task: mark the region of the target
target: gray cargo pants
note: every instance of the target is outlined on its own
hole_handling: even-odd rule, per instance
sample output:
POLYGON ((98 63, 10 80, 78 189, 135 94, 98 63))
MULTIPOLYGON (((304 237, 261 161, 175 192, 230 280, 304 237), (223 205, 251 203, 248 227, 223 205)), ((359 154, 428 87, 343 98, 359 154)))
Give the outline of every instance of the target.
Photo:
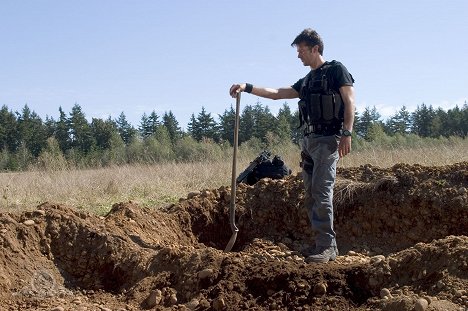
POLYGON ((306 155, 302 160, 304 186, 305 188, 305 205, 313 230, 317 231, 316 240, 316 246, 336 246, 336 235, 333 226, 333 191, 336 175, 336 165, 339 158, 337 136, 333 135, 329 136, 311 134, 303 138, 302 152, 306 155))

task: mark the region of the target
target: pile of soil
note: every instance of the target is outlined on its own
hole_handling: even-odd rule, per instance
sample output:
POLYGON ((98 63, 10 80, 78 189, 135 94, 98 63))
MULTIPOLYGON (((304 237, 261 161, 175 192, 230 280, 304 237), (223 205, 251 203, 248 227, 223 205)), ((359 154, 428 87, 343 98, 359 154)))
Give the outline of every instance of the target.
POLYGON ((177 204, 160 209, 141 208, 135 202, 117 203, 105 218, 59 204, 43 203, 34 210, 20 214, 0 213, 0 310, 261 310, 465 310, 468 306, 468 161, 444 167, 428 167, 399 164, 385 170, 368 165, 351 169, 339 169, 335 192, 335 227, 340 254, 335 261, 324 264, 306 264, 300 251, 313 244, 314 236, 302 205, 304 194, 300 173, 283 180, 263 179, 253 186, 239 185, 236 195, 236 223, 239 231, 233 251, 223 252, 232 234, 229 223, 230 187, 192 192, 177 204))

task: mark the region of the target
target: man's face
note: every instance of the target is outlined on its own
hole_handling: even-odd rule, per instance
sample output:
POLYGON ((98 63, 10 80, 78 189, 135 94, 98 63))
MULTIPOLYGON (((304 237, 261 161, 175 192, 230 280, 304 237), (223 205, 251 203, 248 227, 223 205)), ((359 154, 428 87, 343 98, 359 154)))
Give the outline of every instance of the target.
POLYGON ((315 55, 318 51, 318 46, 311 47, 305 44, 305 43, 301 43, 297 45, 298 58, 303 62, 304 66, 311 66, 315 57, 315 55))

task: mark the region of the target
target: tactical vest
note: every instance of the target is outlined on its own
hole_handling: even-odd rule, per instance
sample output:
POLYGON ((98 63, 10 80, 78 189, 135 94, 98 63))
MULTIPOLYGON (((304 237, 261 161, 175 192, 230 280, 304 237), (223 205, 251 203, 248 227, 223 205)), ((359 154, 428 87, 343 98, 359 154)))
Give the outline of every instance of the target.
POLYGON ((331 84, 327 72, 334 63, 332 62, 323 65, 321 69, 320 74, 313 77, 309 74, 304 78, 300 90, 299 112, 300 116, 300 127, 305 124, 312 126, 335 128, 339 129, 344 119, 344 105, 340 94, 330 88, 331 84))

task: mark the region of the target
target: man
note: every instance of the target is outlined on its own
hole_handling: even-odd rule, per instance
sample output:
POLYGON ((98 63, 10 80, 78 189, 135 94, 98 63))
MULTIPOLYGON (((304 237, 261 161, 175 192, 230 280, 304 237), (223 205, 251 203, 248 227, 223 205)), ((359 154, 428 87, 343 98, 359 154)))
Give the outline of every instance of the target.
POLYGON ((326 62, 323 57, 323 41, 316 31, 309 29, 305 29, 295 39, 291 45, 297 48, 298 56, 305 66, 309 66, 311 70, 307 75, 291 86, 277 89, 255 86, 249 83, 235 84, 230 87, 230 95, 235 98, 239 92, 245 92, 269 99, 287 99, 300 98, 299 105, 301 124, 304 128, 304 137, 301 151, 303 175, 305 191, 305 204, 312 227, 316 231, 315 246, 303 251, 307 262, 320 262, 325 263, 336 258, 338 251, 335 232, 333 228, 333 191, 336 175, 336 165, 339 157, 343 157, 351 151, 351 137, 354 120, 354 80, 345 67, 337 61, 326 62))

